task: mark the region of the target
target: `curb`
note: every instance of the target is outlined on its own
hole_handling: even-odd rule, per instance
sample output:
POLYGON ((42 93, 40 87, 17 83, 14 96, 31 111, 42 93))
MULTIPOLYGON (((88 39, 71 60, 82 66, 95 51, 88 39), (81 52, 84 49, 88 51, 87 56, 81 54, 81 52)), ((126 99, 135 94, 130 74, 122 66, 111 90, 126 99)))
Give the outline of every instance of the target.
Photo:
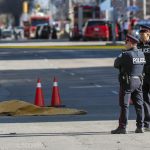
POLYGON ((102 45, 83 45, 79 46, 81 45, 74 46, 76 45, 69 46, 71 45, 67 46, 32 46, 34 45, 30 46, 24 46, 26 45, 17 46, 13 45, 15 46, 11 45, 10 46, 8 45, 6 46, 0 46, 0 48, 4 48, 5 50, 5 48, 18 49, 24 49, 22 48, 29 49, 69 49, 67 50, 72 49, 96 49, 94 50, 103 49, 112 49, 110 50, 115 49, 122 49, 126 48, 122 45, 104 45, 106 46, 102 45))

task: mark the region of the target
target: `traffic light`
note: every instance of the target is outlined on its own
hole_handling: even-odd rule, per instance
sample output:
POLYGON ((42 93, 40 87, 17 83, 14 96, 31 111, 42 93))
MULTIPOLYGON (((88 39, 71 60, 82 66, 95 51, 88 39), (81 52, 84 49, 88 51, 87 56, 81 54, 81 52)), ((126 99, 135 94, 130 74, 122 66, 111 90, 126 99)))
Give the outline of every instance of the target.
POLYGON ((29 7, 28 9, 29 5, 28 7, 28 3, 29 2, 25 1, 23 3, 23 13, 28 13, 29 7))

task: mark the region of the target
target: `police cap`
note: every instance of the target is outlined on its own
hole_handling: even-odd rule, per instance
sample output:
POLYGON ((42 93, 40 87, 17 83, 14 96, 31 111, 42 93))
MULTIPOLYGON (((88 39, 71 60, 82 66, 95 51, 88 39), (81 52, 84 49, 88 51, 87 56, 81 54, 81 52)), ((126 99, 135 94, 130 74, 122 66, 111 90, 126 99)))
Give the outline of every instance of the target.
POLYGON ((140 33, 149 32, 150 31, 150 27, 145 25, 140 25, 140 33))
POLYGON ((131 35, 127 35, 126 38, 126 42, 129 41, 132 43, 136 43, 135 44, 139 42, 139 40, 133 36, 131 35))

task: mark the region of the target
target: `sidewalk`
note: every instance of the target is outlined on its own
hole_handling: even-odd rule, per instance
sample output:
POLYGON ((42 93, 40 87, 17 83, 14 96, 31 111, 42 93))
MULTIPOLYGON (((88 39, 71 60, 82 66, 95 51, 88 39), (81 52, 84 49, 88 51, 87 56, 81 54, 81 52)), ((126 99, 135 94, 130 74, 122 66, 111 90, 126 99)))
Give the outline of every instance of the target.
POLYGON ((0 48, 38 48, 55 49, 122 49, 124 46, 124 42, 122 41, 116 41, 116 43, 115 44, 110 41, 90 41, 86 42, 80 41, 73 41, 75 42, 69 41, 47 41, 29 40, 27 41, 10 41, 0 42, 0 48))
POLYGON ((73 45, 71 46, 76 45, 83 45, 81 46, 86 45, 123 45, 124 43, 124 41, 117 41, 114 43, 111 41, 70 41, 67 39, 63 39, 59 40, 61 39, 53 40, 43 40, 37 39, 39 40, 33 39, 29 39, 31 40, 0 40, 0 45, 26 45, 28 43, 30 45, 46 45, 44 44, 54 46, 58 45, 62 46, 71 45, 69 46, 73 45))
POLYGON ((82 41, 76 41, 60 40, 19 40, 17 41, 0 41, 0 46, 17 46, 15 45, 22 46, 38 46, 36 45, 43 46, 84 46, 89 45, 98 46, 113 45, 124 45, 124 41, 117 41, 114 43, 111 41, 86 41, 88 42, 82 41))
POLYGON ((0 150, 57 150, 112 150, 146 150, 150 149, 150 133, 136 134, 134 133, 135 127, 135 121, 129 121, 129 134, 123 135, 111 135, 110 132, 111 130, 116 128, 118 124, 116 123, 119 121, 78 121, 76 122, 50 122, 28 123, 1 123, 0 126, 0 150))

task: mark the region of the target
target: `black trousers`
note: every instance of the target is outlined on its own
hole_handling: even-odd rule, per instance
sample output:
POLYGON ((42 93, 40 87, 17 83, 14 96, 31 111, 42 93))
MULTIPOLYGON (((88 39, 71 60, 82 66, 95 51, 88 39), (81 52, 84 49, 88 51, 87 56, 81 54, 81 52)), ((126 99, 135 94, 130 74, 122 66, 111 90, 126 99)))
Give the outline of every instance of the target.
POLYGON ((144 123, 144 113, 143 98, 142 87, 142 83, 140 79, 141 78, 136 78, 136 79, 131 77, 130 82, 128 85, 123 81, 124 82, 120 82, 120 90, 119 97, 120 105, 120 109, 119 126, 122 128, 126 128, 126 127, 128 123, 129 109, 129 104, 131 98, 133 102, 135 107, 137 117, 136 118, 136 126, 139 128, 143 127, 144 123))
POLYGON ((143 81, 143 91, 144 105, 145 118, 144 119, 144 126, 148 128, 150 128, 150 74, 146 74, 143 81))

